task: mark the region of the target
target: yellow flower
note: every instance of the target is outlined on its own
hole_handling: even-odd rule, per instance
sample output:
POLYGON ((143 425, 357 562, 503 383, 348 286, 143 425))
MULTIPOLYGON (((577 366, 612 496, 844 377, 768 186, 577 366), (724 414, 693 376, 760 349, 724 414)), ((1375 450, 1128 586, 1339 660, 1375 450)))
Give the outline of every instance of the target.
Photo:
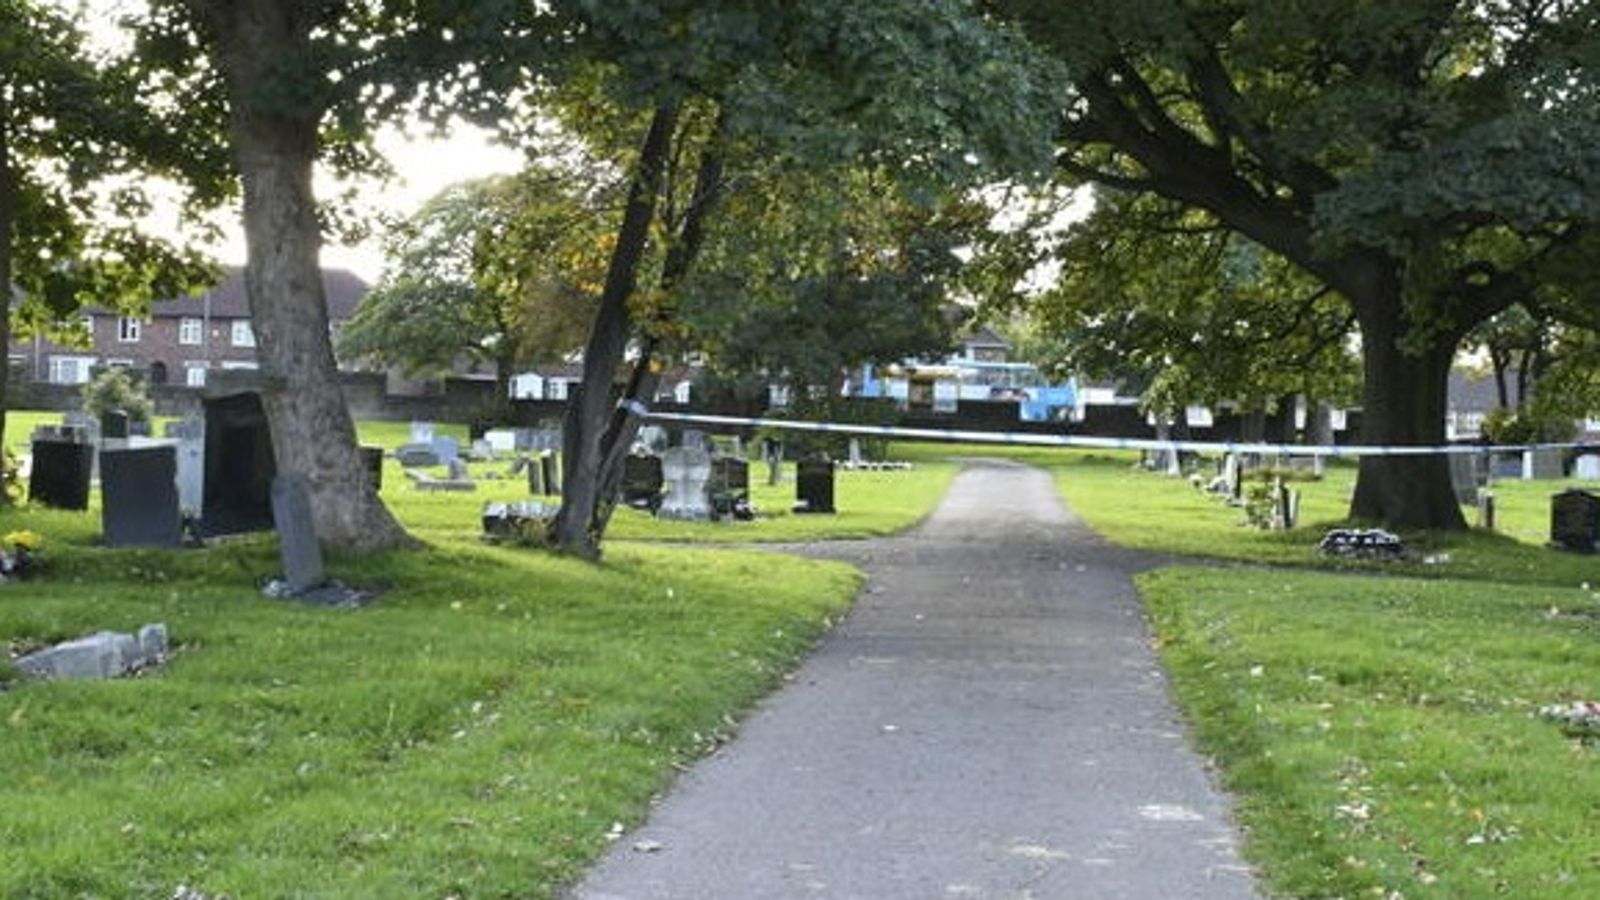
POLYGON ((31 552, 36 551, 43 541, 38 534, 28 530, 18 530, 6 534, 3 539, 4 545, 31 552))

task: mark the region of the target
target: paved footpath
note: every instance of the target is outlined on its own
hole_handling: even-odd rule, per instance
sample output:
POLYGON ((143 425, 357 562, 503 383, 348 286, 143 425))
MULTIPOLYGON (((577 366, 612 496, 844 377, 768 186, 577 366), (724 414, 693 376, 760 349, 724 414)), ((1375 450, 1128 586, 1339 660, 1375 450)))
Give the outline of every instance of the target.
POLYGON ((1129 575, 1150 562, 1100 542, 1062 506, 1047 474, 1024 466, 984 459, 965 469, 931 519, 907 536, 868 542, 811 546, 807 552, 853 561, 868 573, 867 587, 850 616, 797 672, 794 682, 762 705, 731 744, 684 775, 638 832, 625 836, 570 896, 590 900, 888 900, 1100 898, 1111 900, 1218 900, 1256 897, 1252 876, 1238 857, 1227 805, 1185 737, 1151 648, 1129 575))

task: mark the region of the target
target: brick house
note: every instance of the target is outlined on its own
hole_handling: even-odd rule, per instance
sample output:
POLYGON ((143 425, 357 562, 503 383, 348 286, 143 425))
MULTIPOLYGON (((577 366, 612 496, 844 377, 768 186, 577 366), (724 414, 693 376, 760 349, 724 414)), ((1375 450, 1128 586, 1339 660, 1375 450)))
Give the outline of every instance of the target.
MULTIPOLYGON (((203 386, 209 369, 256 368, 255 342, 241 270, 234 269, 224 281, 212 289, 190 297, 153 302, 147 317, 130 317, 102 307, 89 307, 81 313, 92 342, 88 349, 61 347, 43 339, 15 342, 8 348, 8 362, 24 379, 59 384, 78 384, 89 380, 92 368, 123 367, 143 372, 152 384, 203 386)), ((352 316, 369 287, 359 276, 341 269, 323 270, 331 330, 335 332, 352 316)))

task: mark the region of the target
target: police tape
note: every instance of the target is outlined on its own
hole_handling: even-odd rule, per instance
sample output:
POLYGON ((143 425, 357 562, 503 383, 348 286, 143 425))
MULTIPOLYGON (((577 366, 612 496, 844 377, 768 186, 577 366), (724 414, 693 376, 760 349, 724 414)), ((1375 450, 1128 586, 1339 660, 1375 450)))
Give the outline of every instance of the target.
POLYGON ((1600 453, 1600 444, 1569 442, 1514 445, 1442 445, 1438 446, 1316 445, 1251 442, 1171 440, 1047 434, 902 427, 682 413, 656 412, 635 401, 625 403, 630 412, 650 421, 726 426, 767 428, 876 437, 1029 446, 1166 451, 1212 451, 1291 456, 1357 457, 1362 456, 1422 456, 1521 452, 1531 450, 1586 450, 1600 453))

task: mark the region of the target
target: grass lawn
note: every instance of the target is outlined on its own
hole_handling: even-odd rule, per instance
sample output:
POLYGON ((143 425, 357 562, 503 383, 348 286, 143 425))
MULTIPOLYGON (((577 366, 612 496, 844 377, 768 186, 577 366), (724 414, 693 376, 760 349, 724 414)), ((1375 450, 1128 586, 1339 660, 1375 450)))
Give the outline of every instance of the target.
POLYGON ((1600 896, 1600 821, 1593 808, 1600 791, 1600 756, 1535 716, 1541 704, 1595 698, 1600 664, 1600 604, 1589 590, 1485 582, 1174 567, 1144 576, 1141 582, 1179 698, 1194 723, 1203 749, 1217 757, 1248 833, 1247 856, 1262 869, 1276 895, 1292 897, 1585 898, 1600 896))
MULTIPOLYGON (((548 897, 605 846, 615 823, 636 823, 675 770, 723 741, 742 711, 772 687, 851 600, 860 576, 847 567, 748 550, 670 547, 613 539, 599 567, 524 548, 483 546, 478 540, 480 506, 488 499, 527 499, 525 481, 485 479, 474 494, 416 492, 392 461, 386 464, 384 497, 404 523, 432 546, 425 552, 330 560, 333 574, 346 582, 387 588, 380 601, 360 610, 314 609, 262 598, 255 585, 278 568, 271 536, 241 539, 196 552, 99 549, 97 511, 0 510, 0 531, 27 527, 44 535, 49 567, 43 578, 0 585, 0 639, 17 651, 101 629, 130 630, 153 620, 167 623, 177 649, 168 667, 137 679, 103 683, 13 683, 0 697, 0 897, 171 897, 179 884, 236 897, 548 897)), ((778 538, 879 533, 915 522, 937 500, 955 467, 935 464, 897 475, 841 472, 838 517, 788 517, 697 534, 646 520, 618 519, 618 535, 751 541, 766 524, 778 538)), ((405 424, 361 427, 364 440, 393 444, 405 440, 405 424)), ((792 482, 777 488, 771 506, 792 497, 792 482)))

